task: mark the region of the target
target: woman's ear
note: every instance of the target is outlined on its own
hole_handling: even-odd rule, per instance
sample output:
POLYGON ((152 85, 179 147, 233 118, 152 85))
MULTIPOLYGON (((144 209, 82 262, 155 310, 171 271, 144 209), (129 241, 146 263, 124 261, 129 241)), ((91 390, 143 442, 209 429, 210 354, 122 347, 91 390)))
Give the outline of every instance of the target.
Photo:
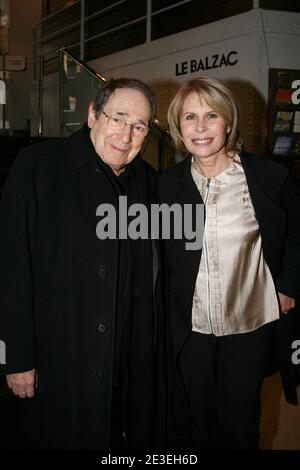
POLYGON ((91 128, 92 128, 96 119, 95 117, 95 113, 93 103, 90 103, 88 110, 88 127, 91 128))

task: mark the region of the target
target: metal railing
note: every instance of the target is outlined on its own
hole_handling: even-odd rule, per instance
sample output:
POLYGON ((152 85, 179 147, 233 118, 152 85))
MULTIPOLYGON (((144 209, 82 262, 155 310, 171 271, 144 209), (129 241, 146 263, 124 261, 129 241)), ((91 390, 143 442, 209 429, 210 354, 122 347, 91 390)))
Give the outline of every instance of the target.
MULTIPOLYGON (((87 112, 89 104, 93 99, 98 90, 103 84, 107 82, 106 78, 83 62, 77 59, 64 48, 60 48, 57 52, 59 59, 59 73, 58 77, 59 101, 59 136, 67 136, 79 130, 87 119, 87 112)), ((144 158, 150 163, 159 171, 169 166, 173 162, 175 155, 175 151, 172 144, 169 132, 161 126, 156 119, 147 139, 147 144, 143 154, 144 158)), ((43 58, 41 55, 40 62, 40 71, 38 95, 38 135, 43 136, 43 123, 47 110, 44 106, 45 91, 44 87, 43 64, 43 58)))

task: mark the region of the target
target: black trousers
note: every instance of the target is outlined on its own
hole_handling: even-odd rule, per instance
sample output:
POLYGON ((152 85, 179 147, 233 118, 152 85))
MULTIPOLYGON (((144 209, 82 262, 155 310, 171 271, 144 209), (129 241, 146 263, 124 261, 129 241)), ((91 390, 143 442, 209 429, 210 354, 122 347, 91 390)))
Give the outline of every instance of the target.
POLYGON ((196 449, 257 449, 259 442, 260 404, 260 397, 263 380, 270 358, 273 335, 274 323, 269 323, 252 332, 219 337, 192 332, 182 351, 179 364, 181 371, 190 415, 189 419, 192 447, 196 449))

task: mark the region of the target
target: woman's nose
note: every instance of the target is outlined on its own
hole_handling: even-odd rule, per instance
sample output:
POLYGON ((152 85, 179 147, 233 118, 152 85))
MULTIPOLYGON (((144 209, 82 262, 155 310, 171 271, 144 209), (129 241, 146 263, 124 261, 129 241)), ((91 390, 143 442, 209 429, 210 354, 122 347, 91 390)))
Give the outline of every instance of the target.
POLYGON ((204 132, 206 130, 206 126, 205 122, 203 118, 199 118, 198 116, 196 130, 200 132, 204 132))

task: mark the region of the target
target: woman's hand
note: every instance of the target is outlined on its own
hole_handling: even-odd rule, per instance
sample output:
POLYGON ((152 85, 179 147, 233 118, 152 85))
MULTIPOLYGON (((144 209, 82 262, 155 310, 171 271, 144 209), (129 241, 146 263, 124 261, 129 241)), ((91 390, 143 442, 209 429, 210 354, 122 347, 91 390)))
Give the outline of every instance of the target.
POLYGON ((295 307, 295 299, 278 292, 279 301, 281 309, 281 313, 283 314, 287 314, 289 310, 295 307))

